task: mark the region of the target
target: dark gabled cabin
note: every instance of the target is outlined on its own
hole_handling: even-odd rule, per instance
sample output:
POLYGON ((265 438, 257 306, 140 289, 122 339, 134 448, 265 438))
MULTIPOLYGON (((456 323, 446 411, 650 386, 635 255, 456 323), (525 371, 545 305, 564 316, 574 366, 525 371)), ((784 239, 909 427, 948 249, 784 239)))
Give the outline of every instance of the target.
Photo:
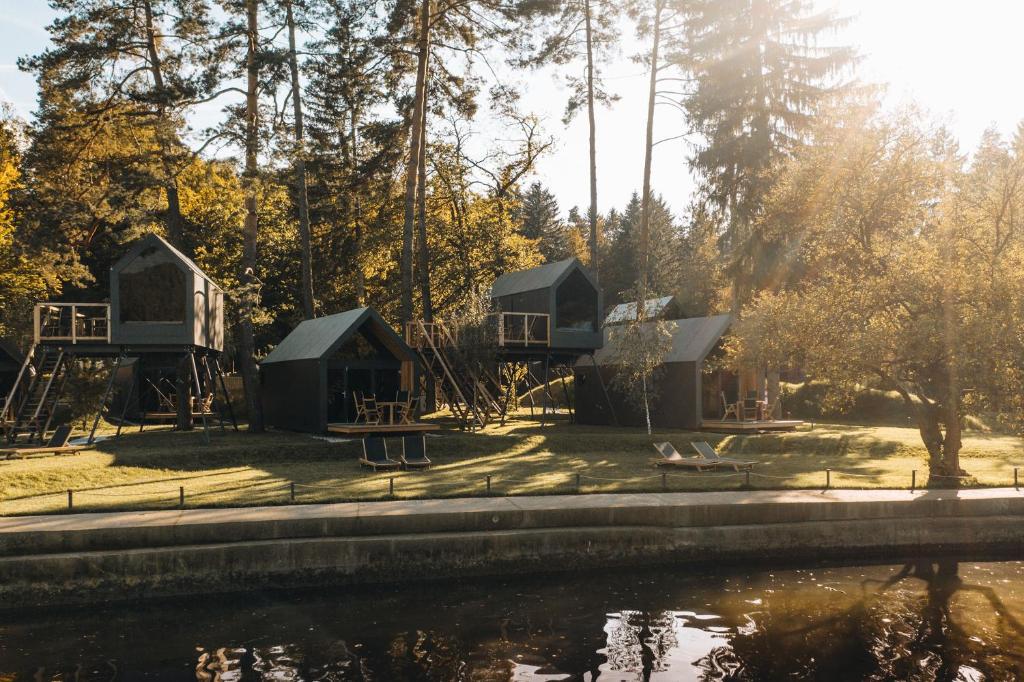
POLYGON ((360 308, 302 322, 261 362, 261 375, 264 415, 267 424, 278 428, 315 433, 326 433, 330 423, 353 423, 356 415, 353 392, 376 396, 380 400, 394 400, 399 390, 412 390, 416 354, 372 308, 360 308))
POLYGON ((518 339, 535 343, 547 341, 547 347, 553 350, 579 351, 586 354, 602 346, 601 324, 602 296, 600 290, 589 271, 575 257, 525 270, 502 274, 492 285, 491 298, 501 312, 501 346, 513 346, 518 339))
MULTIPOLYGON (((659 428, 699 429, 709 414, 717 414, 720 401, 716 394, 722 391, 720 372, 708 370, 707 359, 716 351, 731 323, 730 315, 715 316, 665 321, 672 338, 672 345, 654 376, 655 399, 650 403, 652 426, 659 428)), ((578 362, 574 369, 575 383, 576 421, 581 424, 608 425, 614 422, 593 364, 587 359, 578 362)), ((607 387, 617 372, 618 340, 622 326, 605 327, 605 346, 593 356, 604 383, 607 387)), ((609 387, 609 396, 618 424, 637 427, 645 422, 642 407, 629 400, 618 391, 609 387)))
POLYGON ((191 260, 159 236, 150 234, 136 242, 125 255, 111 268, 110 283, 111 304, 110 344, 129 346, 163 345, 172 346, 191 346, 219 351, 223 349, 224 334, 223 319, 223 291, 191 260))
MULTIPOLYGON (((672 295, 658 298, 648 299, 645 305, 645 320, 673 320, 683 318, 683 313, 681 307, 672 295)), ((613 307, 606 316, 604 322, 605 327, 610 326, 625 324, 636 319, 637 306, 635 301, 618 304, 613 307)))

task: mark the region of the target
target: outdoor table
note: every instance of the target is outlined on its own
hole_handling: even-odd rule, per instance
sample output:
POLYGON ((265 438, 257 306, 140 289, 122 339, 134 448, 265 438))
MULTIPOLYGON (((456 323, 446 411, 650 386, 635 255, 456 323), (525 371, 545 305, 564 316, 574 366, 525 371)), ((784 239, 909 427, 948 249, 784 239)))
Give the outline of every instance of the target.
POLYGON ((405 403, 400 401, 377 401, 376 404, 379 411, 383 414, 386 408, 387 414, 387 419, 382 421, 388 424, 396 424, 395 418, 396 410, 405 406, 405 403))

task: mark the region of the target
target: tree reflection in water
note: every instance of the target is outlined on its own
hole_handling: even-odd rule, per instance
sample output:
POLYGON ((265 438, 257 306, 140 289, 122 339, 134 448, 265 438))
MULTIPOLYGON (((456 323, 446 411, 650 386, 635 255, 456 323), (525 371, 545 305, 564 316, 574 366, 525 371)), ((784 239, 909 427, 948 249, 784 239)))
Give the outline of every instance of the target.
POLYGON ((1016 614, 1024 610, 1024 574, 1019 563, 958 564, 954 561, 919 560, 900 566, 871 566, 749 572, 621 571, 504 582, 483 580, 433 586, 347 589, 247 595, 244 604, 232 595, 181 602, 7 615, 0 619, 0 679, 180 679, 191 674, 201 682, 249 680, 773 680, 777 679, 886 680, 1024 679, 1024 627, 1016 614))
POLYGON ((762 680, 787 677, 838 680, 995 680, 1024 678, 1024 627, 991 586, 965 583, 959 576, 959 562, 952 560, 909 562, 887 580, 866 579, 860 584, 864 594, 852 604, 831 614, 828 602, 812 601, 794 607, 783 594, 779 604, 770 603, 745 632, 737 633, 726 646, 712 652, 702 663, 707 670, 704 679, 762 680), (722 676, 719 671, 721 660, 730 660, 736 672, 722 676), (806 625, 794 626, 796 620, 806 620, 806 625))

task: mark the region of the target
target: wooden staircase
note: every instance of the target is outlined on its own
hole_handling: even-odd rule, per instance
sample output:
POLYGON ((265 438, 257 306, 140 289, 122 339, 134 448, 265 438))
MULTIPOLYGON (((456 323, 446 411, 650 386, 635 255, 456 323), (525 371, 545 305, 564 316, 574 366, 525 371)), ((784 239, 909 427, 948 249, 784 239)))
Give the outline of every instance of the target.
POLYGON ((62 350, 33 346, 26 358, 16 382, 0 415, 0 422, 3 428, 5 440, 12 444, 24 437, 27 442, 41 442, 49 429, 55 414, 60 396, 70 373, 71 358, 62 350))
POLYGON ((501 383, 493 373, 473 367, 459 353, 455 338, 443 323, 415 320, 406 325, 406 338, 408 345, 418 353, 424 371, 433 377, 443 396, 462 427, 471 430, 483 428, 496 419, 503 418, 507 401, 500 399, 502 389, 501 383))

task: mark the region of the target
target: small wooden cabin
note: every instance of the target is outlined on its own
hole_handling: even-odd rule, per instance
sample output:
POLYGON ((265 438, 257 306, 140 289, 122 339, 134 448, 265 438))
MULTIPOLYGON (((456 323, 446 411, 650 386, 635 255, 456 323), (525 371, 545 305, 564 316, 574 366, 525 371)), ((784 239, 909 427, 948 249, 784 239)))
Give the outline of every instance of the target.
POLYGON ((578 259, 572 258, 525 270, 502 274, 492 285, 491 297, 502 314, 505 327, 517 329, 525 325, 535 337, 546 333, 547 346, 554 350, 573 350, 587 353, 602 346, 601 324, 602 294, 593 277, 578 259), (539 315, 539 320, 532 317, 527 318, 527 314, 539 315))
MULTIPOLYGON (((712 411, 717 414, 718 401, 711 394, 721 388, 719 372, 706 372, 706 361, 718 347, 731 322, 730 315, 666 321, 672 337, 672 345, 655 376, 656 399, 650 402, 652 425, 658 428, 700 429, 706 414, 712 411)), ((575 384, 576 420, 580 424, 607 425, 614 423, 593 365, 589 359, 582 359, 574 367, 575 384)), ((620 327, 605 327, 603 348, 595 354, 594 359, 605 385, 609 385, 617 370, 615 362, 620 327)), ((634 404, 619 392, 609 387, 609 397, 619 425, 638 426, 644 423, 642 407, 634 404)))
POLYGON ((194 262, 157 235, 150 234, 137 241, 111 269, 110 288, 111 299, 110 344, 129 346, 162 345, 172 346, 191 346, 218 351, 222 350, 224 341, 223 308, 224 292, 194 262))
POLYGON ((354 392, 377 396, 378 400, 394 400, 398 391, 413 389, 416 354, 372 308, 360 308, 302 322, 261 362, 261 375, 264 415, 267 424, 278 428, 315 433, 326 433, 330 423, 353 423, 356 416, 354 392))

